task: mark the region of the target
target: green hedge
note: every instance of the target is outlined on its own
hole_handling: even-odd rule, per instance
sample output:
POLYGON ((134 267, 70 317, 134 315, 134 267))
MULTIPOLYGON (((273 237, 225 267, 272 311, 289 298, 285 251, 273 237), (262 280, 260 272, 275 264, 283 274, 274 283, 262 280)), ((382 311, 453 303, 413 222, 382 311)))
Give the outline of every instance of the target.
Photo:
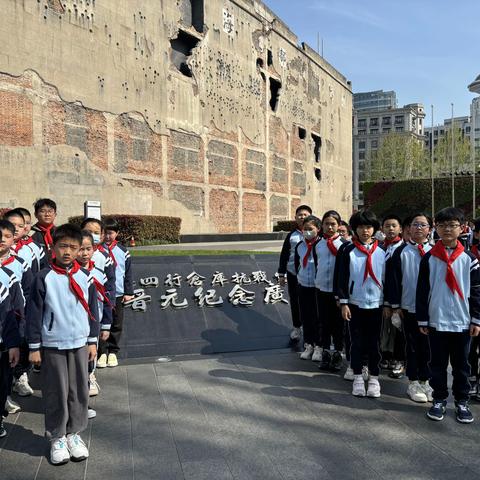
POLYGON ((273 231, 276 232, 283 231, 287 231, 289 232, 296 228, 297 228, 297 224, 295 221, 291 220, 281 220, 283 221, 278 221, 276 225, 273 227, 273 231))
MULTIPOLYGON (((380 217, 390 213, 396 214, 403 218, 421 210, 431 215, 431 179, 415 179, 395 182, 368 182, 363 185, 364 199, 365 206, 370 208, 380 217)), ((455 177, 455 206, 462 208, 469 218, 479 214, 479 208, 472 216, 472 177, 455 177)), ((451 205, 451 178, 438 178, 434 180, 435 192, 435 203, 434 207, 436 211, 451 205)), ((476 177, 476 205, 480 206, 480 178, 476 177)))
MULTIPOLYGON (((180 237, 181 219, 176 217, 154 216, 130 215, 103 215, 102 220, 114 219, 118 222, 120 227, 119 234, 119 240, 124 243, 128 244, 132 236, 137 244, 168 243, 179 243, 180 237)), ((75 216, 69 218, 69 222, 78 225, 80 225, 84 218, 83 216, 75 216)))

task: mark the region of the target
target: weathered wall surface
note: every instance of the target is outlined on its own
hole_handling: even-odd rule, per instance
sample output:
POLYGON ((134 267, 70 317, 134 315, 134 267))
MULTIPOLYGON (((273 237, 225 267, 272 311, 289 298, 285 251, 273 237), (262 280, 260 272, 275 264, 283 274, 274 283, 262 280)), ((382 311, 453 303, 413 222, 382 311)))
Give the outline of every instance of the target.
POLYGON ((290 217, 296 205, 309 202, 318 213, 327 208, 338 208, 343 215, 351 211, 351 90, 345 78, 305 45, 299 47, 295 35, 258 0, 96 0, 2 0, 2 21, 0 27, 0 175, 2 190, 0 206, 29 205, 40 196, 52 196, 60 206, 61 219, 81 212, 84 199, 101 200, 104 213, 167 214, 183 217, 182 233, 269 231, 276 220, 290 217))

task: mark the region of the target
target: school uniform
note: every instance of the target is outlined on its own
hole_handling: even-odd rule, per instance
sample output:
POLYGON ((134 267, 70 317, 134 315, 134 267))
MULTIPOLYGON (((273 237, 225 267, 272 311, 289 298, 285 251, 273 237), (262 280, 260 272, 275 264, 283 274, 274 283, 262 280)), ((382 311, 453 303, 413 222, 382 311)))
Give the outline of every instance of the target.
POLYGON ((348 242, 338 235, 329 238, 324 237, 316 244, 314 252, 316 267, 316 274, 315 281, 317 305, 319 315, 319 319, 321 346, 328 351, 331 345, 332 340, 336 351, 343 351, 343 320, 339 309, 337 303, 334 291, 334 282, 336 258, 341 247, 348 242))
POLYGON ((108 340, 99 342, 99 355, 112 353, 117 354, 120 349, 120 341, 123 329, 123 323, 124 309, 122 301, 124 295, 133 295, 133 283, 131 265, 131 259, 130 252, 122 245, 115 241, 109 245, 103 244, 102 248, 107 252, 115 267, 115 301, 112 318, 112 323, 108 340))
POLYGON ((386 299, 393 309, 403 309, 403 324, 406 342, 406 352, 407 356, 406 373, 410 381, 419 380, 423 382, 430 378, 430 370, 428 364, 430 357, 430 349, 427 336, 420 333, 415 312, 416 289, 421 259, 432 248, 428 241, 418 245, 413 240, 398 247, 386 265, 386 280, 385 293, 386 299))
POLYGON ((6 259, 1 262, 1 267, 7 267, 15 276, 19 282, 21 286, 23 295, 27 301, 29 296, 30 290, 33 280, 33 274, 31 270, 26 261, 22 259, 17 256, 12 254, 6 259))
POLYGON ((38 271, 46 266, 46 262, 44 250, 38 245, 34 241, 32 237, 27 237, 29 238, 19 240, 15 246, 14 251, 16 255, 26 261, 32 272, 34 274, 38 273, 38 271))
POLYGON ((303 326, 303 335, 305 344, 316 345, 320 346, 320 336, 316 298, 315 278, 316 274, 316 268, 314 256, 315 247, 319 240, 318 237, 311 242, 304 239, 296 245, 294 258, 295 268, 297 273, 300 319, 303 326))
POLYGON ((45 424, 47 435, 54 439, 58 439, 69 433, 79 433, 87 427, 88 393, 88 344, 97 345, 99 329, 97 295, 91 274, 76 262, 68 269, 60 268, 53 262, 50 266, 40 271, 35 278, 26 311, 27 337, 30 351, 41 350, 42 360, 42 390, 45 407, 45 424))
POLYGON ((55 231, 56 227, 52 224, 47 227, 41 226, 38 222, 32 226, 31 232, 33 232, 31 236, 33 240, 43 251, 46 258, 47 263, 52 259, 53 249, 53 235, 55 231))
POLYGON ((349 324, 351 343, 351 366, 355 375, 361 375, 364 355, 368 356, 368 365, 371 375, 378 376, 380 358, 379 344, 382 318, 383 294, 383 286, 385 274, 385 252, 376 241, 368 245, 363 244, 356 240, 352 244, 346 245, 340 258, 338 288, 339 300, 341 304, 349 305, 351 316, 349 324))
POLYGON ((469 325, 480 325, 480 271, 479 262, 471 252, 466 251, 458 240, 455 248, 446 248, 440 240, 421 260, 418 278, 415 309, 419 327, 428 327, 431 353, 431 377, 430 384, 433 389, 433 398, 437 401, 446 400, 448 396, 447 379, 447 370, 449 361, 452 365, 453 381, 452 390, 456 401, 468 400, 470 387, 469 381, 470 369, 468 358, 470 343, 469 325))
POLYGON ((285 239, 281 251, 278 270, 278 275, 286 275, 293 326, 299 329, 302 325, 299 310, 298 288, 297 275, 295 269, 295 248, 299 242, 303 240, 303 232, 297 229, 290 232, 285 239))

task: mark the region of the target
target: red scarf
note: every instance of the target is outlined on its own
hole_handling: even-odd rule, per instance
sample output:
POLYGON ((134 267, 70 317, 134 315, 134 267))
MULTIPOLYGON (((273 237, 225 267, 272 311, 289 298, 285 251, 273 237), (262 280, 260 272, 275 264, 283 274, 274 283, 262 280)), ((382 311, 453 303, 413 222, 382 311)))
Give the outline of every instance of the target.
POLYGON ((393 244, 397 243, 403 239, 399 236, 396 236, 395 238, 391 240, 385 239, 383 243, 384 248, 385 247, 388 247, 393 244))
POLYGON ((115 240, 113 241, 112 241, 110 245, 107 245, 108 251, 108 253, 113 262, 115 267, 117 266, 117 262, 115 257, 113 253, 113 249, 114 249, 118 242, 115 240))
POLYGON ((87 313, 91 320, 95 320, 95 318, 91 312, 88 304, 84 297, 83 292, 81 288, 72 276, 79 271, 80 267, 79 262, 74 261, 71 268, 69 269, 62 268, 58 266, 53 262, 50 263, 52 270, 61 275, 67 275, 69 282, 70 289, 74 295, 81 304, 87 313))
POLYGON ((338 234, 331 237, 328 237, 324 235, 324 239, 326 240, 327 244, 327 246, 332 255, 336 257, 338 252, 338 250, 335 245, 333 241, 340 237, 339 236, 338 234))
POLYGON ((363 282, 364 284, 369 275, 376 284, 381 288, 383 288, 375 275, 372 264, 372 256, 378 245, 378 241, 376 239, 369 250, 361 243, 355 239, 353 242, 357 249, 361 252, 367 256, 366 261, 364 273, 364 278, 363 282))
POLYGON ((39 224, 37 224, 37 226, 41 231, 43 235, 44 241, 48 251, 50 251, 53 245, 53 238, 51 234, 52 227, 53 228, 55 228, 53 223, 45 227, 39 224))
POLYGON ((306 268, 311 251, 317 240, 317 237, 313 238, 315 239, 309 240, 305 240, 306 246, 307 246, 307 250, 306 254, 303 259, 303 267, 306 268))
POLYGON ((425 251, 423 245, 424 244, 417 244, 417 247, 419 252, 422 258, 424 256, 426 252, 425 251))
POLYGON ((16 257, 14 255, 10 255, 9 257, 1 262, 1 267, 6 266, 13 262, 15 262, 14 261, 16 257))
POLYGON ((456 291, 460 298, 464 301, 464 296, 457 282, 452 266, 453 262, 464 252, 464 248, 462 244, 457 240, 457 244, 451 255, 449 256, 445 247, 442 241, 438 241, 435 245, 430 251, 431 255, 436 257, 443 261, 447 264, 447 271, 445 279, 446 283, 454 295, 456 291))
MULTIPOLYGON (((97 278, 96 279, 94 275, 92 275, 93 281, 96 289, 102 298, 100 299, 103 303, 107 303, 113 310, 113 306, 111 303, 109 299, 104 285, 99 282, 97 278)), ((88 265, 86 266, 87 270, 91 271, 95 268, 95 264, 93 261, 89 261, 88 265)))
POLYGON ((33 242, 33 240, 30 236, 28 239, 24 240, 25 239, 20 239, 17 243, 14 249, 15 253, 18 253, 20 249, 24 246, 29 244, 33 242))

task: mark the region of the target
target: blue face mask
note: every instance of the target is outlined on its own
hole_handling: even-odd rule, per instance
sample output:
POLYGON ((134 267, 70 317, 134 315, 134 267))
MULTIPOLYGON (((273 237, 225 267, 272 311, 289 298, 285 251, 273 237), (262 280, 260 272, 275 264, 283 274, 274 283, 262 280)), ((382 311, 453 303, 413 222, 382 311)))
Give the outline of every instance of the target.
POLYGON ((92 233, 93 240, 95 245, 98 245, 100 242, 100 236, 101 235, 92 233))

